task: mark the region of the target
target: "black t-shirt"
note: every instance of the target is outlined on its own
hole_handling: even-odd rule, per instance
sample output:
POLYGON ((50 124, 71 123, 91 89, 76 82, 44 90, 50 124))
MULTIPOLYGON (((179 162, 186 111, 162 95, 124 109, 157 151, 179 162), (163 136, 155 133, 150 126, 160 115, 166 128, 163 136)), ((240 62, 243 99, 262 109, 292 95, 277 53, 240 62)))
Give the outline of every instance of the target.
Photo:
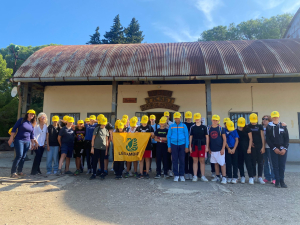
MULTIPOLYGON (((159 137, 166 138, 168 133, 168 129, 164 128, 164 129, 159 128, 154 132, 155 136, 159 137)), ((160 146, 166 146, 167 148, 167 142, 157 142, 157 145, 160 146)))
POLYGON ((261 131, 263 131, 263 126, 261 124, 257 124, 255 125, 249 124, 248 126, 251 131, 252 131, 252 135, 253 141, 255 147, 261 147, 262 145, 261 131))
POLYGON ((195 123, 192 127, 191 125, 190 133, 191 137, 192 135, 193 137, 192 141, 201 139, 201 145, 206 145, 206 135, 208 135, 207 131, 207 127, 204 125, 197 126, 195 123))
POLYGON ((238 133, 239 137, 238 147, 242 147, 244 149, 248 149, 249 145, 249 136, 248 134, 252 131, 247 127, 249 126, 245 126, 241 132, 239 129, 236 129, 238 133))
POLYGON ((79 130, 76 126, 75 131, 75 145, 83 145, 86 132, 86 128, 84 126, 83 129, 79 130))
MULTIPOLYGON (((142 125, 138 127, 137 127, 136 131, 139 132, 153 132, 154 134, 154 130, 151 125, 146 125, 148 126, 144 127, 142 125)), ((150 137, 147 145, 146 150, 152 150, 151 137, 150 137)))
POLYGON ((195 124, 193 123, 189 123, 185 122, 184 124, 186 125, 189 133, 190 133, 190 128, 195 124))
POLYGON ((225 129, 219 126, 214 128, 212 127, 209 128, 209 136, 210 140, 209 142, 210 150, 213 152, 217 152, 222 150, 223 144, 223 139, 222 135, 225 134, 225 129))
POLYGON ((49 146, 59 146, 58 139, 57 140, 59 132, 61 128, 59 126, 55 127, 53 125, 49 125, 47 129, 48 129, 49 137, 49 146))

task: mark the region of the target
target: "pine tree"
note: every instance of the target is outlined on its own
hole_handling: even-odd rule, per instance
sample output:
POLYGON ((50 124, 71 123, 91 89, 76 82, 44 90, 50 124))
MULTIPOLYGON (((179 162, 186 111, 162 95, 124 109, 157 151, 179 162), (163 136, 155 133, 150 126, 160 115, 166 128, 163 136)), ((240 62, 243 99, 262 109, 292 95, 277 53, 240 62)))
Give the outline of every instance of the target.
POLYGON ((89 41, 85 44, 101 44, 99 29, 99 25, 96 29, 94 34, 93 35, 89 35, 90 37, 90 41, 89 41))
POLYGON ((113 23, 113 25, 110 30, 110 31, 105 33, 104 38, 106 39, 102 39, 102 43, 107 44, 120 44, 125 43, 124 32, 124 30, 120 22, 119 14, 114 18, 113 23))
POLYGON ((141 43, 144 39, 143 31, 140 31, 140 26, 138 22, 139 21, 134 18, 133 17, 128 27, 124 29, 125 36, 126 40, 126 43, 141 43))

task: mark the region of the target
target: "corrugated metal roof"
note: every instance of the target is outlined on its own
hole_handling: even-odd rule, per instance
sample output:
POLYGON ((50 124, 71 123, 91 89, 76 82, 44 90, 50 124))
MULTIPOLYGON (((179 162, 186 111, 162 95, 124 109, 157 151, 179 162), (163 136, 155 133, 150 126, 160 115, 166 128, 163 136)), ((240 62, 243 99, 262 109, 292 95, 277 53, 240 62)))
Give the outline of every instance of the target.
POLYGON ((46 47, 36 52, 25 61, 15 74, 14 78, 54 78, 59 79, 85 77, 92 78, 103 77, 153 77, 186 76, 231 75, 258 74, 277 74, 300 73, 300 39, 276 39, 274 40, 232 41, 210 42, 164 43, 148 44, 83 45, 65 46, 52 46, 46 47))

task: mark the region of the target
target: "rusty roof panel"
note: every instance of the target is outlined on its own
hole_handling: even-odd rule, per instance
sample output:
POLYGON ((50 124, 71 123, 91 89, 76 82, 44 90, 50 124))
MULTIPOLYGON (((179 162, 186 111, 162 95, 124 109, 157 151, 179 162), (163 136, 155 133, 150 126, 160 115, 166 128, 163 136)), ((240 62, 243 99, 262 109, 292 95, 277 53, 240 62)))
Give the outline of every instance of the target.
POLYGON ((36 52, 29 57, 16 72, 15 77, 26 78, 40 77, 45 78, 89 77, 152 77, 185 76, 228 75, 255 74, 269 74, 300 73, 300 39, 276 39, 274 40, 229 41, 215 42, 200 42, 168 43, 140 44, 84 45, 50 46, 42 49, 36 52))

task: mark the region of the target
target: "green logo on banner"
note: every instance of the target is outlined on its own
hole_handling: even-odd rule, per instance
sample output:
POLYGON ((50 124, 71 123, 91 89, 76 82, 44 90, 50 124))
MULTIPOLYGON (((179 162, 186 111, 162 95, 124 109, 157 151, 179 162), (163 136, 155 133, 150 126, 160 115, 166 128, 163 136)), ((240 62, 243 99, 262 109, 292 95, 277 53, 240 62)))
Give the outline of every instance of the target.
POLYGON ((138 150, 138 146, 137 139, 135 138, 127 138, 127 141, 126 150, 131 152, 132 151, 136 151, 138 150))

